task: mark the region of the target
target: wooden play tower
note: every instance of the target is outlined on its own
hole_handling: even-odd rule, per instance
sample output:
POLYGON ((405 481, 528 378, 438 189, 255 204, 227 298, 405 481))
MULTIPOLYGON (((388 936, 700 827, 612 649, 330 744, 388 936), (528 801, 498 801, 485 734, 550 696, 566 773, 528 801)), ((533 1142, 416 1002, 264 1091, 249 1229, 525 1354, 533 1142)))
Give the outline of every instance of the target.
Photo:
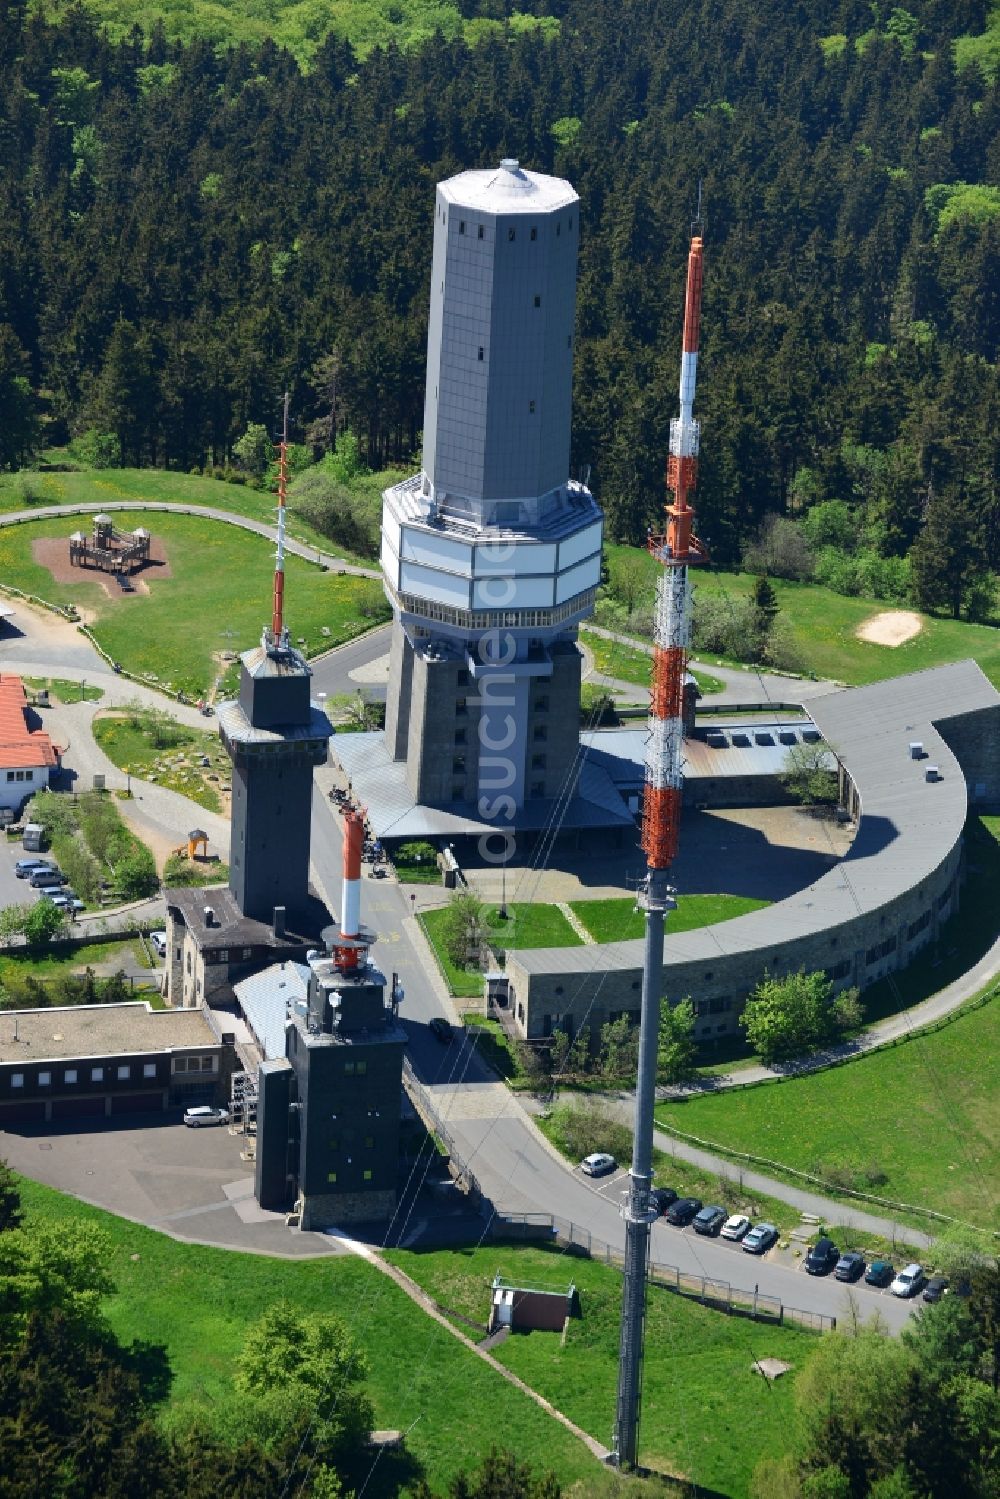
POLYGON ((150 558, 151 537, 142 526, 131 532, 118 532, 108 514, 100 513, 93 517, 92 534, 89 539, 82 531, 74 532, 69 539, 71 565, 96 569, 123 577, 129 576, 147 563, 150 558))

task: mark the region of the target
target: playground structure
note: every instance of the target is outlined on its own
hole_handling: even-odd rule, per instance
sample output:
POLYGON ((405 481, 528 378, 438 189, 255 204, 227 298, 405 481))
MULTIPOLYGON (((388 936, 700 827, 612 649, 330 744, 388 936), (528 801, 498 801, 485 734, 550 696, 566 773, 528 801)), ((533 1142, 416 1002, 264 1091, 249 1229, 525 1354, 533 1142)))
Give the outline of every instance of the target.
POLYGON ((193 861, 199 858, 198 848, 202 849, 200 856, 203 860, 208 860, 208 835, 202 830, 197 828, 188 833, 186 843, 171 851, 173 855, 187 858, 193 861))
POLYGON ((89 539, 82 531, 75 532, 69 537, 70 564, 86 568, 92 567, 114 575, 123 581, 150 561, 151 536, 142 526, 132 532, 118 532, 108 514, 100 513, 93 517, 92 535, 89 539))

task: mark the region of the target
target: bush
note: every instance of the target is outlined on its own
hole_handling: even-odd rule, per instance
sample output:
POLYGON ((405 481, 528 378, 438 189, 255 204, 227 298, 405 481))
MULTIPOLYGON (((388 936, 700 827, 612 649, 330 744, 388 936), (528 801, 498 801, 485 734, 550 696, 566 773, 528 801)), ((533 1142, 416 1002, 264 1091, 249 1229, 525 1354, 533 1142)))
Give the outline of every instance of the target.
POLYGON ((393 861, 398 868, 406 868, 425 867, 429 865, 431 870, 436 870, 437 852, 430 842, 416 840, 401 844, 393 856, 393 861))
POLYGON ((114 877, 122 897, 127 900, 141 899, 154 895, 160 886, 153 855, 147 847, 134 841, 129 851, 114 864, 114 877))
POLYGON ((89 429, 73 440, 69 446, 72 456, 86 467, 94 469, 104 469, 121 467, 121 447, 117 435, 89 429))
POLYGON ((621 1162, 627 1162, 631 1154, 632 1139, 630 1130, 610 1113, 605 1104, 595 1100, 583 1100, 559 1105, 553 1110, 551 1125, 559 1147, 572 1159, 580 1159, 594 1152, 608 1152, 621 1162))
POLYGON ((811 579, 814 569, 814 560, 805 530, 798 524, 785 517, 771 515, 766 517, 754 539, 745 545, 742 564, 745 571, 798 581, 811 579))
POLYGON ((290 508, 323 535, 344 549, 362 555, 373 556, 377 552, 381 517, 381 498, 377 490, 370 492, 350 488, 338 478, 324 460, 322 464, 312 467, 296 478, 289 487, 288 498, 290 508))

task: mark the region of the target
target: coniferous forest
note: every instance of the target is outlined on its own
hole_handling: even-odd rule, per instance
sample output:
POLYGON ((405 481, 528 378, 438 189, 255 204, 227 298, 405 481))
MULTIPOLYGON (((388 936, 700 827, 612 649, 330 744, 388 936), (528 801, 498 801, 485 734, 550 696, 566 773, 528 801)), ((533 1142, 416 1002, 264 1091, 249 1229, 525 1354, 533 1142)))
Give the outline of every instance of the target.
MULTIPOLYGON (((514 154, 528 167, 569 177, 583 200, 572 465, 589 473, 614 538, 640 540, 660 505, 669 419, 674 413, 686 249, 699 180, 703 185, 707 261, 698 406, 703 425, 699 521, 718 562, 732 562, 769 514, 798 516, 825 500, 843 501, 874 552, 900 558, 917 542, 937 557, 961 547, 1000 567, 1000 511, 996 494, 1000 320, 1000 94, 987 56, 953 44, 987 28, 985 0, 912 0, 912 11, 848 0, 543 0, 537 11, 556 20, 485 27, 476 46, 437 35, 420 47, 376 49, 362 59, 330 35, 304 66, 272 42, 227 48, 136 31, 112 42, 79 7, 52 21, 15 0, 0 0, 0 467, 18 467, 41 448, 87 431, 116 434, 123 463, 185 469, 223 463, 251 422, 275 428, 282 390, 290 388, 299 433, 351 429, 371 467, 409 460, 419 449, 434 181, 514 154)), ((463 0, 464 14, 505 21, 508 0, 463 0)))

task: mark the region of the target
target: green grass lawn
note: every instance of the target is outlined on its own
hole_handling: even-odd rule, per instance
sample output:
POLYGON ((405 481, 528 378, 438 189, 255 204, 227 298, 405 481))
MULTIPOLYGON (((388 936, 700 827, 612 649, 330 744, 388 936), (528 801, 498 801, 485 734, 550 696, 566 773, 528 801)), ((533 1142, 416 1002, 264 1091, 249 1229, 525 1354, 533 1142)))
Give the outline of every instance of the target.
MULTIPOLYGON (((638 938, 644 935, 644 914, 636 909, 634 898, 623 897, 598 900, 583 900, 570 903, 572 910, 599 944, 638 938)), ((678 896, 677 909, 668 915, 666 921, 667 936, 723 922, 769 905, 766 900, 722 894, 718 895, 703 895, 678 896)))
POLYGON ((53 677, 35 678, 24 677, 23 682, 28 692, 36 692, 41 689, 48 689, 51 699, 63 704, 68 704, 79 701, 100 701, 104 694, 103 689, 89 684, 53 677))
POLYGON ((109 963, 113 960, 119 963, 135 958, 144 968, 148 963, 137 938, 119 942, 91 943, 77 947, 55 946, 41 954, 28 954, 22 951, 6 952, 0 955, 0 984, 10 978, 32 976, 42 980, 56 978, 67 972, 83 972, 86 968, 109 963))
POLYGON ((210 812, 220 812, 223 805, 215 785, 229 782, 232 766, 217 733, 196 730, 178 723, 160 727, 152 716, 133 719, 117 713, 96 717, 93 723, 94 738, 104 752, 118 768, 140 779, 150 780, 182 794, 210 812), (169 738, 170 744, 157 746, 153 741, 156 737, 169 738), (210 765, 202 768, 199 761, 208 757, 210 765), (206 779, 211 773, 217 777, 217 783, 206 779))
MULTIPOLYGON (((818 676, 859 685, 970 657, 975 658, 994 685, 1000 685, 1000 629, 922 615, 923 629, 915 638, 895 649, 857 640, 854 632, 860 624, 881 611, 901 607, 896 604, 846 597, 821 586, 773 579, 779 605, 790 626, 792 637, 806 669, 818 676)), ((700 568, 694 579, 695 588, 715 593, 747 594, 753 586, 752 576, 700 568)), ((608 545, 609 558, 622 551, 642 556, 649 571, 649 601, 652 601, 658 565, 644 550, 608 545)))
MULTIPOLYGON (((272 1302, 284 1298, 304 1312, 337 1312, 371 1364, 368 1385, 379 1427, 407 1430, 406 1446, 436 1492, 443 1491, 454 1472, 473 1465, 498 1441, 514 1447, 521 1456, 554 1469, 566 1484, 587 1476, 600 1494, 601 1469, 579 1441, 438 1326, 386 1277, 360 1259, 345 1254, 306 1262, 186 1245, 26 1180, 21 1187, 30 1222, 44 1221, 57 1226, 83 1221, 97 1223, 112 1240, 108 1266, 118 1289, 105 1308, 113 1329, 123 1341, 144 1340, 165 1350, 173 1377, 165 1419, 199 1410, 211 1423, 213 1409, 232 1394, 232 1365, 250 1323, 272 1302)), ((387 1499, 400 1491, 409 1474, 391 1454, 382 1459, 366 1489, 367 1499, 387 1499)), ((368 1459, 359 1473, 345 1474, 345 1486, 361 1488, 371 1464, 368 1459)), ((605 1435, 613 1402, 594 1434, 605 1435)))
MULTIPOLYGON (((50 506, 122 502, 173 503, 218 509, 271 525, 275 524, 275 494, 204 477, 156 469, 125 469, 81 470, 66 472, 31 472, 25 475, 0 475, 0 513, 50 506), (26 504, 23 485, 26 481, 33 498, 26 504)), ((351 561, 371 564, 371 559, 352 558, 290 509, 289 536, 351 561)))
POLYGON ((1000 1230, 1000 1157, 996 1144, 1000 1131, 1000 1097, 996 1061, 1000 1048, 1000 997, 960 1015, 950 1025, 825 1072, 745 1090, 729 1091, 658 1105, 657 1118, 661 1123, 737 1151, 746 1151, 816 1175, 827 1181, 953 1215, 979 1226, 1000 1230))
MULTIPOLYGON (((651 656, 645 651, 610 640, 592 631, 583 629, 581 633, 581 642, 592 652, 596 670, 603 676, 641 686, 649 686, 651 677, 651 656)), ((703 695, 709 695, 724 691, 724 682, 700 670, 691 670, 703 695)))
MULTIPOLYGON (((744 1499, 752 1470, 761 1457, 786 1451, 794 1421, 791 1379, 771 1385, 750 1370, 755 1357, 779 1356, 799 1370, 817 1344, 814 1335, 789 1327, 764 1326, 713 1311, 656 1286, 648 1293, 640 1458, 644 1465, 683 1477, 706 1492, 744 1499)), ((477 1249, 443 1252, 392 1251, 388 1256, 444 1305, 484 1324, 489 1313, 490 1285, 496 1272, 516 1284, 563 1291, 573 1282, 579 1291, 581 1316, 571 1321, 564 1343, 559 1334, 538 1332, 513 1335, 495 1351, 501 1361, 594 1436, 609 1443, 616 1395, 621 1276, 609 1267, 551 1249, 493 1244, 477 1249)))
MULTIPOLYGON (((198 697, 207 693, 219 670, 221 652, 244 650, 257 643, 270 611, 273 574, 273 543, 261 537, 205 518, 172 514, 130 512, 130 526, 145 525, 165 546, 172 576, 158 578, 155 566, 146 573, 149 595, 109 596, 96 581, 61 585, 32 555, 32 540, 43 537, 67 537, 74 526, 69 518, 36 521, 0 530, 0 576, 9 583, 60 604, 72 604, 94 616, 93 631, 103 648, 131 671, 198 697)), ((293 640, 302 640, 307 655, 354 637, 375 622, 362 614, 361 601, 371 594, 371 580, 325 572, 291 555, 286 562, 286 615, 293 640)))
MULTIPOLYGON (((486 906, 486 916, 492 935, 492 943, 497 948, 559 947, 581 945, 581 940, 562 913, 554 905, 508 902, 508 921, 500 921, 495 906, 486 906)), ((442 968, 453 995, 466 998, 481 997, 483 992, 483 974, 479 969, 458 968, 448 956, 441 936, 446 916, 446 907, 422 913, 419 919, 442 968)))

